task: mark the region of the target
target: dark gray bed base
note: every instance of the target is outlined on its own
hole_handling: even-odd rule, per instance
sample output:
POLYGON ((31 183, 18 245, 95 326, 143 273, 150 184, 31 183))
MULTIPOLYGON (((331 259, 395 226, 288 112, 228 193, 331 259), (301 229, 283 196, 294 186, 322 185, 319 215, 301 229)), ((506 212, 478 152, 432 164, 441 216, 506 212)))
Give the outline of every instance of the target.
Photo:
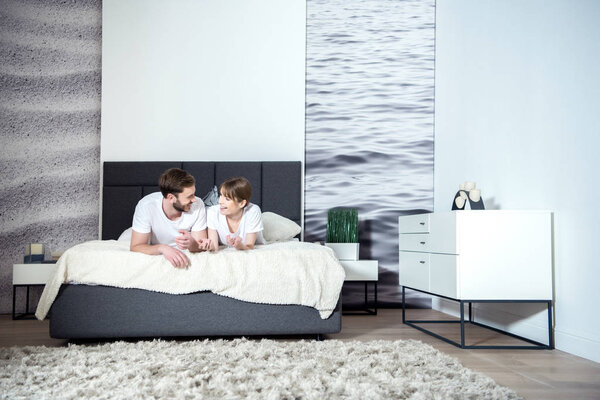
POLYGON ((51 311, 50 335, 54 338, 80 339, 101 338, 197 336, 234 336, 338 333, 341 329, 341 316, 339 303, 334 315, 325 320, 321 319, 317 310, 310 307, 294 305, 275 305, 250 303, 214 294, 210 292, 200 292, 187 295, 176 295, 153 292, 137 289, 126 289, 102 286, 72 285, 63 285, 51 311))
MULTIPOLYGON (((200 292, 187 295, 174 295, 134 289, 81 285, 63 285, 50 310, 50 336, 56 338, 83 339, 141 337, 166 337, 318 334, 316 335, 341 332, 341 299, 332 315, 326 320, 321 319, 317 310, 310 307, 293 305, 271 305, 251 303, 229 298, 208 292, 200 292)), ((102 240, 117 239, 121 232, 131 225, 135 205, 143 196, 158 190, 157 183, 158 177, 165 169, 173 167, 184 168, 196 177, 196 195, 202 197, 215 185, 232 176, 244 176, 251 182, 253 189, 252 202, 260 206, 263 211, 271 211, 301 223, 301 162, 104 162, 102 240)))

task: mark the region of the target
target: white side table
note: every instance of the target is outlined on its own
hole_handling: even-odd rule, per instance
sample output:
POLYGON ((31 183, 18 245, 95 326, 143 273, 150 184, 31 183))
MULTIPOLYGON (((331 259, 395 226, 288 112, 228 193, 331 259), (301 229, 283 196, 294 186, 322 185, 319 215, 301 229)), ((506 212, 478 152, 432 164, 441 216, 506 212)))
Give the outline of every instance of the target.
MULTIPOLYGON (((377 295, 378 273, 378 260, 339 260, 344 269, 346 274, 345 282, 360 282, 364 283, 365 297, 365 312, 370 315, 377 315, 377 295), (368 293, 368 283, 372 283, 374 287, 374 301, 371 308, 369 308, 368 293)), ((347 315, 352 315, 356 313, 344 313, 347 315)))
POLYGON ((44 286, 56 268, 56 263, 33 263, 29 264, 13 264, 13 296, 12 319, 18 319, 34 314, 29 311, 29 302, 30 292, 29 288, 32 286, 44 286), (27 288, 25 313, 19 314, 17 317, 16 310, 16 292, 18 287, 25 287, 27 288))

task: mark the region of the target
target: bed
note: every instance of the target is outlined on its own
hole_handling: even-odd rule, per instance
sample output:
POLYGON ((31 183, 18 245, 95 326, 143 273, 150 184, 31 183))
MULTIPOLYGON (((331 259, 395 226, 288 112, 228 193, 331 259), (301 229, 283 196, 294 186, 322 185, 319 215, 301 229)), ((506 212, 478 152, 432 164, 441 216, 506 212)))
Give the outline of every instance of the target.
MULTIPOLYGON (((315 308, 292 304, 262 304, 240 300, 206 291, 184 294, 171 294, 139 289, 80 284, 62 284, 49 310, 50 336, 54 338, 83 339, 145 337, 185 337, 271 335, 314 335, 320 340, 324 334, 341 332, 341 295, 329 317, 323 318, 315 308)), ((302 191, 300 162, 105 162, 103 168, 102 240, 116 239, 131 223, 135 206, 142 197, 158 190, 156 182, 163 171, 174 166, 189 171, 196 179, 196 195, 201 197, 219 183, 231 176, 245 176, 253 186, 252 202, 260 206, 263 212, 271 211, 301 224, 301 201, 302 191)))

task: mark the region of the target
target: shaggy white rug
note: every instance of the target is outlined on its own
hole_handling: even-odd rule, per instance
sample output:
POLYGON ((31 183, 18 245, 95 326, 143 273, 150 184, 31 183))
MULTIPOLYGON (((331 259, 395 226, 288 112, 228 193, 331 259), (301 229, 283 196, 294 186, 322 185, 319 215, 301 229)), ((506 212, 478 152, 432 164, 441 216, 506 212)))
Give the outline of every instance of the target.
POLYGON ((498 385, 490 378, 465 368, 456 360, 420 342, 410 340, 358 342, 337 340, 285 342, 281 341, 236 339, 228 340, 118 342, 95 345, 70 345, 64 348, 18 347, 0 349, 0 397, 14 399, 141 399, 154 398, 177 399, 397 399, 513 399, 518 397, 514 392, 498 385))

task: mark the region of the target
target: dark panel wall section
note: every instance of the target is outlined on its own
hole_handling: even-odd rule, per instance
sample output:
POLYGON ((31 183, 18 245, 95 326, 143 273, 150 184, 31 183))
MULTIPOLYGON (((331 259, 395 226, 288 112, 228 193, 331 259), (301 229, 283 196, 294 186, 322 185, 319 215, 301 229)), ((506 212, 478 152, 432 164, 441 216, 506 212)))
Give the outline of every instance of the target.
MULTIPOLYGON (((286 168, 283 168, 283 163, 275 162, 264 162, 262 172, 263 180, 263 192, 273 194, 285 192, 286 194, 285 198, 298 199, 298 203, 302 197, 302 186, 295 182, 289 180, 291 168, 294 175, 301 175, 301 163, 297 163, 291 166, 287 163, 285 164, 286 168)), ((284 196, 272 196, 268 197, 263 194, 262 210, 276 213, 282 215, 290 215, 289 218, 299 223, 301 216, 299 212, 300 209, 297 204, 289 201, 283 201, 284 196)))
POLYGON ((250 183, 252 187, 252 193, 250 201, 262 208, 262 182, 261 163, 244 162, 226 162, 228 163, 216 162, 215 179, 217 185, 218 185, 228 178, 232 177, 241 176, 245 177, 250 183))
MULTIPOLYGON (((6 0, 0 7, 0 59, 2 63, 0 74, 0 313, 12 312, 12 263, 22 262, 26 243, 45 243, 48 255, 52 251, 63 250, 77 243, 98 238, 99 186, 101 59, 101 1, 26 1, 6 0)), ((37 304, 38 290, 32 298, 32 305, 37 304)), ((24 296, 18 296, 19 304, 24 304, 24 296)))
POLYGON ((182 167, 185 170, 189 172, 195 177, 196 183, 196 195, 201 198, 205 196, 213 187, 216 181, 215 178, 215 162, 183 162, 182 167))
POLYGON ((183 168, 194 175, 201 182, 196 185, 198 198, 206 194, 198 190, 199 187, 211 188, 230 177, 241 176, 246 177, 251 183, 253 192, 252 201, 259 205, 263 202, 268 205, 266 211, 274 211, 281 215, 300 223, 301 207, 301 162, 295 162, 178 162, 162 163, 150 162, 105 162, 103 168, 105 178, 103 188, 102 240, 117 239, 122 232, 131 226, 136 204, 145 195, 158 191, 158 187, 144 185, 152 180, 157 181, 164 170, 175 167, 183 168), (219 180, 208 180, 209 176, 219 180))
POLYGON ((112 224, 107 224, 103 222, 102 236, 102 240, 117 239, 124 230, 132 226, 133 217, 136 205, 143 196, 142 186, 105 186, 103 190, 103 205, 102 220, 105 221, 116 221, 112 224))
POLYGON ((103 169, 104 173, 103 177, 104 185, 118 186, 137 185, 156 186, 159 178, 162 173, 168 169, 173 168, 181 168, 181 162, 119 162, 111 164, 111 168, 106 168, 106 163, 103 169))

